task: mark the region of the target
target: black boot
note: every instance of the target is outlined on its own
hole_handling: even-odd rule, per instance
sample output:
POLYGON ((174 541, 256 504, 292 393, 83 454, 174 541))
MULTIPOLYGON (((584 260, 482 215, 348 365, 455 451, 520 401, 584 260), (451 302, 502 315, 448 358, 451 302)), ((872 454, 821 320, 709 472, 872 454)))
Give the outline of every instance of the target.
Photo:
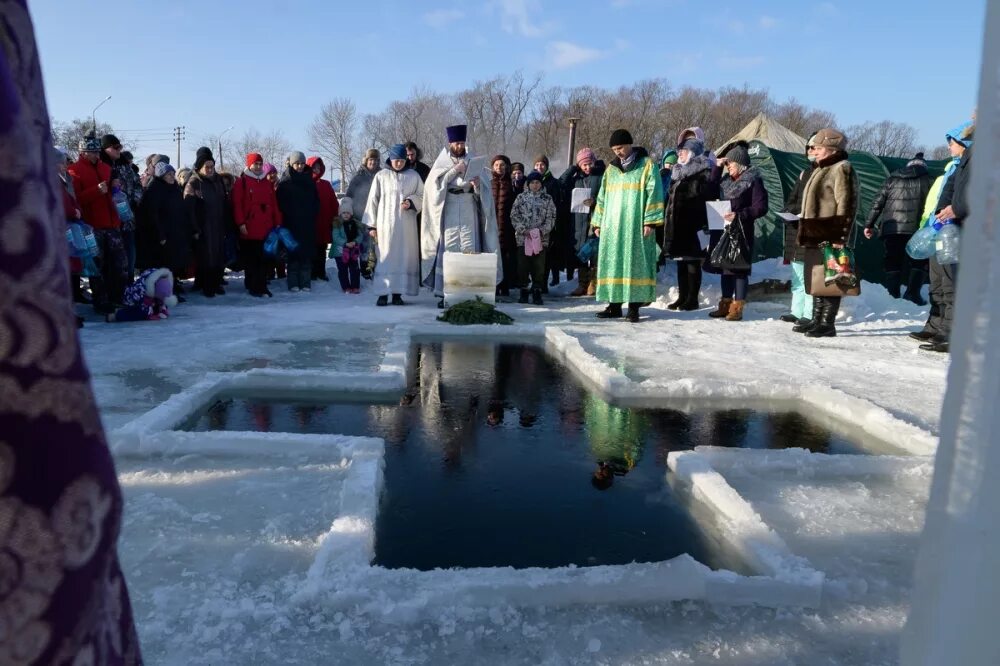
POLYGON ((702 273, 701 266, 696 262, 689 262, 688 271, 687 298, 678 308, 683 311, 692 311, 700 309, 699 297, 702 280, 702 273))
POLYGON ((444 299, 442 298, 438 300, 437 307, 439 309, 444 309, 444 299))
POLYGON ((912 302, 917 305, 923 306, 928 303, 922 298, 921 291, 923 286, 927 280, 927 272, 917 269, 911 269, 909 273, 905 292, 903 298, 912 302))
POLYGON ((597 317, 603 319, 618 318, 622 317, 622 303, 610 303, 605 309, 595 314, 597 317))
POLYGON ((792 328, 793 332, 802 333, 807 333, 818 324, 821 315, 822 307, 822 299, 816 296, 813 300, 813 308, 811 318, 807 319, 801 321, 792 328))
POLYGON ((532 304, 539 306, 543 305, 542 294, 540 289, 534 289, 532 293, 532 304))
POLYGON ((686 262, 680 261, 676 262, 677 268, 678 298, 667 306, 669 310, 677 310, 688 302, 690 290, 689 283, 689 274, 686 267, 686 262))
POLYGON ((520 289, 520 296, 518 300, 519 304, 528 304, 529 300, 530 293, 528 289, 520 289))
POLYGON ((840 300, 839 298, 824 297, 819 323, 812 329, 805 333, 806 337, 814 338, 827 337, 836 337, 835 320, 839 310, 840 300))
POLYGON ((885 273, 884 284, 887 290, 892 297, 897 299, 901 297, 901 272, 897 271, 888 271, 885 273))
POLYGON ((628 303, 628 310, 625 319, 631 323, 637 323, 639 320, 639 314, 640 304, 636 303, 628 303))
POLYGON ((401 294, 392 294, 391 304, 395 306, 401 306, 406 304, 401 297, 401 294))
POLYGON ((927 351, 931 351, 941 353, 949 353, 949 342, 947 339, 940 336, 936 336, 926 344, 920 344, 919 349, 927 351))
POLYGON ((552 278, 549 286, 555 286, 559 284, 560 280, 559 271, 555 269, 552 269, 552 278))
POLYGON ((783 315, 779 318, 781 322, 792 323, 798 323, 799 319, 793 313, 789 313, 783 315))
POLYGON ((387 306, 388 304, 388 296, 386 295, 382 295, 377 298, 376 305, 379 306, 387 306))

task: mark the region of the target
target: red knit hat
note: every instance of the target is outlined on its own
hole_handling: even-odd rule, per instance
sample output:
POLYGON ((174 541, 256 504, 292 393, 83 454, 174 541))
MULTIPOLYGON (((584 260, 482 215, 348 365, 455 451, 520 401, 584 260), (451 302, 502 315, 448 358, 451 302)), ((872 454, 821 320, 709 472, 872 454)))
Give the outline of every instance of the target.
POLYGON ((251 153, 246 156, 246 165, 249 169, 254 163, 259 162, 263 163, 264 161, 262 155, 258 153, 251 153))

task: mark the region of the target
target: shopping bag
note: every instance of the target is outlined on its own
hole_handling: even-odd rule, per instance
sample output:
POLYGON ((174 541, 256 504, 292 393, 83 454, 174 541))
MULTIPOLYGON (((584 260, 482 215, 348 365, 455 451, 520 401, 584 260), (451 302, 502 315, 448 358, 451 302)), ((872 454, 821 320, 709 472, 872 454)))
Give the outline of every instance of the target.
POLYGON ((278 227, 277 230, 279 236, 282 244, 290 253, 295 251, 298 247, 298 243, 294 238, 291 232, 286 227, 278 227))
POLYGON ((824 279, 825 285, 836 283, 848 288, 856 286, 858 279, 854 268, 855 262, 852 250, 842 246, 836 247, 828 243, 820 246, 824 257, 824 279))
POLYGON ((819 248, 806 248, 804 256, 804 267, 805 289, 807 294, 813 296, 833 297, 854 296, 861 295, 861 281, 860 276, 856 274, 857 279, 854 285, 850 286, 834 281, 827 285, 826 279, 826 269, 823 250, 819 248))
POLYGON ((271 231, 266 238, 263 245, 263 250, 265 254, 272 257, 277 255, 280 240, 277 228, 271 230, 271 231))
POLYGON ((582 245, 578 251, 577 254, 578 259, 585 264, 587 264, 597 258, 599 249, 599 237, 589 237, 582 245))
POLYGON ((744 236, 741 223, 734 221, 726 226, 718 243, 715 247, 710 257, 711 266, 725 270, 750 270, 751 262, 749 244, 744 236))

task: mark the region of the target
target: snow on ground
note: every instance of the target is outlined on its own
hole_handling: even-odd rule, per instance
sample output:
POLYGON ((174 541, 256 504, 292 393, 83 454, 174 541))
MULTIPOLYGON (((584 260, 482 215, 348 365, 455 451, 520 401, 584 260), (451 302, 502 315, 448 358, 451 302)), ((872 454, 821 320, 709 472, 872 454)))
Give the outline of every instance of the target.
MULTIPOLYGON (((117 459, 126 503, 121 549, 146 658, 152 664, 274 663, 293 664, 809 664, 894 664, 910 591, 910 574, 930 476, 929 464, 915 466, 906 474, 825 477, 818 471, 719 469, 790 548, 827 573, 833 591, 816 611, 717 606, 692 602, 636 607, 527 608, 458 606, 401 620, 388 603, 335 607, 296 595, 330 517, 325 499, 339 493, 346 463, 277 457, 248 459, 221 455, 117 459)), ((562 297, 575 283, 559 285, 545 306, 502 305, 520 323, 556 326, 578 339, 587 351, 648 386, 695 385, 712 394, 739 395, 741 385, 752 384, 757 392, 819 381, 876 404, 900 419, 936 435, 948 358, 920 352, 904 333, 921 325, 927 310, 889 299, 882 288, 866 283, 863 297, 845 301, 836 339, 807 340, 776 319, 786 310, 780 302, 750 303, 742 323, 709 320, 706 309, 688 314, 667 311, 669 276, 661 296, 638 325, 595 320, 595 302, 562 297)), ((289 294, 278 284, 274 299, 259 301, 243 294, 239 278, 230 278, 229 294, 210 301, 195 295, 166 321, 107 325, 92 316, 80 334, 106 427, 112 430, 200 380, 206 372, 264 367, 374 371, 396 324, 431 324, 439 312, 427 293, 406 307, 375 308, 373 294, 343 295, 335 283, 314 283, 314 293, 289 294)), ((755 266, 754 280, 786 274, 776 261, 755 266)), ((718 282, 706 275, 705 304, 718 298, 718 282)))

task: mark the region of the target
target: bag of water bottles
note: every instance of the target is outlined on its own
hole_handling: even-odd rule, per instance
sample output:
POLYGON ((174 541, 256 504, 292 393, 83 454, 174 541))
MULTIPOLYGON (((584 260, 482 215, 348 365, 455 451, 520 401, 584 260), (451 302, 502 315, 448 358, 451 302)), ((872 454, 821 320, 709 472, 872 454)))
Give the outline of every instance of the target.
POLYGON ((912 258, 918 260, 928 259, 936 254, 936 239, 938 232, 938 227, 939 223, 931 221, 914 234, 907 243, 906 248, 907 254, 912 258))
POLYGON ((938 263, 944 265, 959 263, 960 232, 958 225, 954 224, 952 220, 946 220, 941 226, 937 234, 935 241, 936 258, 938 263))
POLYGON ((268 235, 264 242, 263 249, 266 254, 270 256, 277 256, 280 250, 282 244, 288 252, 292 252, 297 248, 298 244, 289 230, 283 227, 275 227, 268 235))

